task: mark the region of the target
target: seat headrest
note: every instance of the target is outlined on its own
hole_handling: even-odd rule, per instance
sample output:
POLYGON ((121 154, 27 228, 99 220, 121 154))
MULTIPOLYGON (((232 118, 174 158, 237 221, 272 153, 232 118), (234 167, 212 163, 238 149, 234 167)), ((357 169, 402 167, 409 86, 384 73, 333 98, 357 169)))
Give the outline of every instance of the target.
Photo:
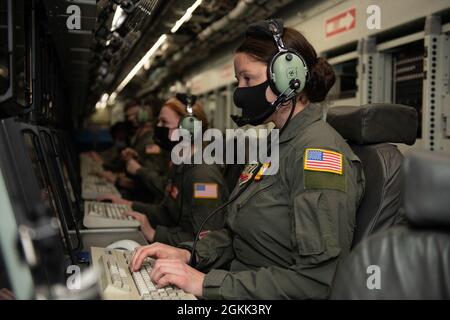
POLYGON ((341 106, 330 108, 327 114, 327 122, 346 139, 352 142, 359 144, 392 143, 403 143, 409 145, 414 144, 416 139, 418 123, 418 118, 417 111, 412 107, 395 104, 370 104, 359 107, 355 106, 341 106))
POLYGON ((424 227, 450 227, 450 155, 434 152, 419 151, 409 154, 404 160, 405 184, 404 206, 406 213, 406 217, 411 224, 424 227))

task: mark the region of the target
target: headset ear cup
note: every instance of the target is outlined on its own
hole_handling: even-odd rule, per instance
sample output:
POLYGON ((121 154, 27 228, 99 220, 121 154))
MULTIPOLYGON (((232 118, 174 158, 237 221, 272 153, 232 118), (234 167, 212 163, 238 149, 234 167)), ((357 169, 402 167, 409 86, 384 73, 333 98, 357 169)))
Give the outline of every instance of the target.
POLYGON ((300 83, 299 88, 295 90, 296 95, 303 90, 306 83, 308 71, 307 67, 302 57, 297 53, 293 51, 278 52, 272 60, 269 69, 269 82, 274 93, 279 94, 289 91, 290 87, 291 81, 297 79, 300 83))
POLYGON ((198 120, 195 116, 184 116, 180 121, 179 128, 187 130, 190 134, 191 138, 194 138, 194 127, 195 121, 199 121, 198 120))
POLYGON ((138 119, 139 123, 144 124, 147 122, 148 122, 149 116, 147 110, 141 109, 140 108, 138 115, 138 119))

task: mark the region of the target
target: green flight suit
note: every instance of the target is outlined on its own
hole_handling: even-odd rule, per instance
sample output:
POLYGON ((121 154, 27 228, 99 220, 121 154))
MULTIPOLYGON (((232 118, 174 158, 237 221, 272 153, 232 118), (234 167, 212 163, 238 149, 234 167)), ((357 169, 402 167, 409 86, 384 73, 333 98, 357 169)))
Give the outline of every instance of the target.
POLYGON ((148 129, 138 129, 137 133, 135 135, 131 140, 131 142, 130 147, 136 151, 139 157, 139 159, 144 159, 146 156, 146 149, 147 145, 149 145, 154 144, 153 135, 153 131, 148 129))
POLYGON ((150 145, 155 144, 153 138, 153 134, 151 130, 149 130, 135 137, 131 147, 140 155, 138 160, 142 166, 142 168, 138 170, 134 179, 138 184, 133 193, 134 199, 144 200, 153 203, 157 203, 162 200, 164 193, 164 189, 168 179, 168 162, 170 158, 170 154, 164 151, 159 154, 148 154, 146 151, 146 147, 150 145))
POLYGON ((125 166, 123 162, 121 161, 120 156, 120 151, 121 151, 117 146, 113 145, 112 147, 100 153, 100 155, 103 160, 103 168, 110 171, 117 172, 121 172, 125 170, 125 166))
POLYGON ((165 170, 161 166, 157 168, 157 164, 150 165, 148 164, 143 166, 136 172, 136 176, 140 181, 146 188, 150 194, 150 198, 153 199, 153 203, 161 201, 164 196, 165 187, 166 187, 168 179, 168 162, 167 162, 165 170))
MULTIPOLYGON (((150 223, 156 230, 154 241, 172 245, 176 245, 186 241, 193 241, 196 234, 202 222, 212 211, 225 202, 228 198, 228 190, 220 169, 217 165, 211 165, 201 164, 197 165, 191 164, 183 164, 181 165, 173 165, 170 174, 170 181, 166 191, 166 194, 161 204, 156 205, 146 204, 138 202, 133 202, 132 209, 139 212, 146 214, 150 223), (196 191, 199 186, 205 190, 196 191)), ((219 214, 207 222, 203 230, 216 230, 224 227, 224 218, 223 214, 219 214)))
MULTIPOLYGON (((293 118, 280 138, 279 153, 279 170, 275 175, 265 176, 257 182, 253 182, 228 208, 225 229, 207 234, 198 244, 196 252, 196 268, 206 273, 203 286, 203 296, 208 299, 323 299, 328 297, 336 268, 340 260, 348 254, 351 246, 355 224, 355 214, 364 192, 364 176, 360 161, 340 135, 322 119, 322 108, 317 105, 311 104, 293 118), (315 148, 336 152, 342 154, 342 174, 305 170, 304 156, 307 148, 315 148)), ((238 184, 231 197, 243 187, 238 184)))

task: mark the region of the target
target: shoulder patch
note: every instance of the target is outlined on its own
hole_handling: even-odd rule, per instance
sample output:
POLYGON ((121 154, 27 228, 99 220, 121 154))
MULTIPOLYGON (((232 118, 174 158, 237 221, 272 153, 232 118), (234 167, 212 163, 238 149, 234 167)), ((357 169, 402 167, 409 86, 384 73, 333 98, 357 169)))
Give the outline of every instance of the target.
POLYGON ((194 189, 193 198, 198 199, 218 199, 218 184, 214 183, 194 183, 194 189))
POLYGON ((328 150, 315 148, 309 148, 305 150, 304 161, 304 170, 309 171, 326 172, 341 175, 343 174, 343 155, 340 153, 328 150))

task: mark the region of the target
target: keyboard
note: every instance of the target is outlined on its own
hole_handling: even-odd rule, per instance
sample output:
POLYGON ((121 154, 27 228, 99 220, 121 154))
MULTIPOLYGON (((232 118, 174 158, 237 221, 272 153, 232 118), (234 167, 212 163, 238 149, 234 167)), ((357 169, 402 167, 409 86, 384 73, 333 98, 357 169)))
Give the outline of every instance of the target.
POLYGON ((91 247, 91 260, 94 267, 101 276, 99 282, 102 298, 106 300, 196 300, 195 296, 184 291, 174 286, 169 286, 158 289, 149 276, 155 260, 150 258, 146 259, 141 269, 137 272, 132 272, 129 266, 132 253, 129 251, 117 250, 95 247, 91 247))
POLYGON ((102 165, 96 162, 88 156, 84 155, 85 156, 80 156, 80 174, 82 178, 84 178, 88 176, 93 174, 95 172, 99 172, 103 171, 103 169, 102 165))
POLYGON ((140 223, 129 216, 124 215, 125 212, 131 211, 131 207, 126 205, 120 204, 108 203, 92 201, 85 201, 84 206, 84 213, 83 225, 87 228, 136 228, 140 226, 140 223))
POLYGON ((120 193, 114 185, 110 183, 89 183, 83 182, 82 185, 82 198, 85 200, 93 200, 102 195, 109 194, 115 195, 120 197, 122 195, 120 193))
POLYGON ((108 183, 104 178, 94 175, 88 175, 84 177, 83 176, 82 181, 88 184, 103 184, 108 183))

